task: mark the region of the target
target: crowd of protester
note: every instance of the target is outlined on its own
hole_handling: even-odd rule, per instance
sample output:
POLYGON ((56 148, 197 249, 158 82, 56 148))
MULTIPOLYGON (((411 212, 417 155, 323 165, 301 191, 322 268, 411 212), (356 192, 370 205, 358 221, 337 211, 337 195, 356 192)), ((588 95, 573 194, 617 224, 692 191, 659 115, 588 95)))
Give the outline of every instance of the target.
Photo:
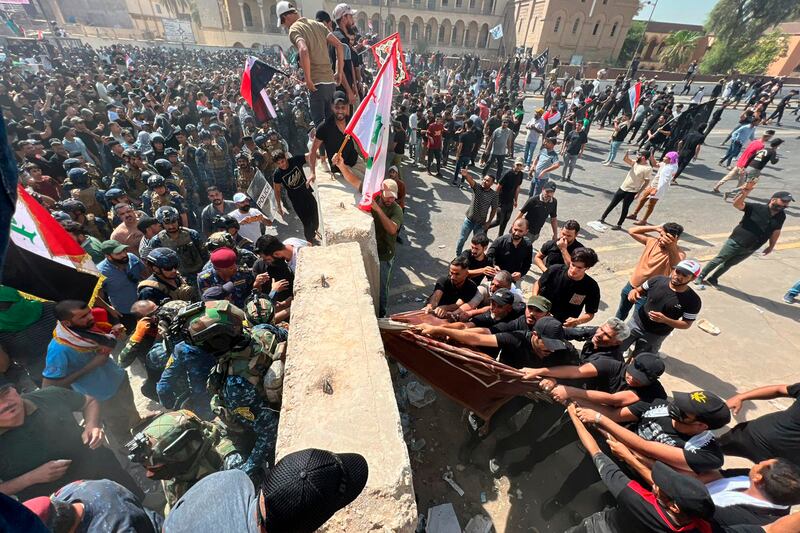
MULTIPOLYGON (((371 54, 346 3, 308 19, 283 0, 276 12, 297 52, 297 65, 270 80, 267 90, 277 116, 262 124, 239 92, 246 52, 123 46, 71 48, 39 65, 34 44, 8 50, 0 79, 0 102, 22 185, 90 256, 105 279, 95 301, 29 301, 11 287, 0 287, 0 452, 0 507, 7 522, 34 532, 43 522, 50 530, 179 531, 312 531, 364 489, 368 467, 360 456, 308 450, 274 463, 286 339, 291 322, 292 288, 300 250, 321 242, 315 179, 322 168, 359 189, 366 165, 344 128, 373 77, 371 54), (147 506, 134 468, 111 449, 144 467, 149 478, 161 481, 166 505, 147 506), (151 414, 137 409, 126 368, 136 363, 147 371, 141 393, 160 407, 151 414), (296 216, 304 239, 282 234, 296 216), (33 521, 16 501, 41 519, 33 521)), ((781 141, 768 129, 756 141, 755 128, 781 118, 796 91, 791 91, 768 113, 782 81, 722 79, 714 90, 721 103, 706 123, 674 140, 670 133, 683 110, 671 88, 643 78, 642 99, 633 111, 624 106, 632 80, 621 76, 609 84, 565 74, 556 58, 538 72, 532 55, 517 54, 498 64, 474 57, 408 52, 406 59, 411 78, 398 89, 393 107, 386 180, 372 205, 380 267, 380 317, 389 315, 389 290, 406 209, 414 210, 404 176, 419 169, 472 195, 448 272, 437 281, 424 310, 450 323, 419 329, 481 350, 522 371, 557 401, 567 404, 578 435, 618 506, 587 518, 574 531, 759 531, 784 525, 790 506, 800 503, 799 406, 738 425, 718 438, 711 431, 723 428, 746 400, 800 396, 800 383, 764 387, 724 400, 712 390, 667 393, 658 380, 668 368, 659 348, 674 331, 692 327, 701 310, 700 290, 765 244, 769 254, 777 241, 792 194, 778 191, 766 204, 745 201, 766 165, 777 161, 781 141), (570 182, 591 134, 606 128, 612 137, 605 165, 615 165, 622 144, 634 145, 621 158, 628 173, 599 221, 623 204, 615 229, 632 219, 630 236, 644 248, 623 292, 615 317, 595 326, 602 293, 589 272, 598 262, 598 254, 577 240, 582 224, 570 218, 559 225, 558 181, 570 182), (722 183, 738 177, 732 205, 744 215, 717 257, 703 267, 680 250, 681 223, 650 225, 647 218, 700 149, 724 110, 746 104, 722 164, 741 156, 722 183), (755 463, 748 473, 721 469, 726 455, 744 456, 755 463), (522 103, 539 91, 544 105, 527 118, 522 103), (585 425, 603 430, 599 449, 585 425), (521 280, 533 280, 530 295, 522 295, 521 280)), ((557 441, 542 439, 524 465, 507 462, 505 451, 537 437, 538 426, 498 439, 489 469, 495 475, 520 473, 557 450, 557 441)), ((487 422, 472 418, 465 454, 530 402, 520 396, 487 422)), ((542 516, 554 516, 581 488, 567 475, 556 496, 543 504, 542 516)), ((280 57, 269 51, 262 57, 278 66, 280 57)))

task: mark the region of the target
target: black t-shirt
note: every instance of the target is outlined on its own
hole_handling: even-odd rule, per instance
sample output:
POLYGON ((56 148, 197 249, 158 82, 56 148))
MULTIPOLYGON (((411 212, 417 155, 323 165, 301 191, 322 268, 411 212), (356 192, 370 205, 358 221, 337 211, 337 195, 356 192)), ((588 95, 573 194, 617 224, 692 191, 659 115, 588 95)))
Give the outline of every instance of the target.
POLYGON ((729 238, 735 241, 743 247, 756 249, 768 241, 772 233, 777 229, 781 229, 786 218, 785 212, 781 211, 773 216, 767 204, 757 204, 746 201, 743 216, 739 223, 734 229, 729 238))
POLYGON ((440 289, 443 293, 438 305, 440 306, 455 304, 459 299, 463 302, 469 302, 475 295, 477 291, 477 286, 474 281, 467 279, 460 287, 456 287, 448 276, 442 276, 437 281, 434 288, 434 292, 440 289))
POLYGON ((774 164, 778 162, 777 151, 773 148, 769 147, 765 147, 753 154, 748 163, 749 167, 759 170, 763 170, 770 161, 774 164))
MULTIPOLYGON (((557 240, 552 239, 543 244, 539 251, 544 255, 544 262, 547 267, 560 264, 565 264, 561 250, 557 245, 557 240)), ((585 246, 577 239, 567 246, 567 252, 570 256, 576 249, 585 246)))
MULTIPOLYGON (((723 526, 730 526, 738 524, 765 525, 773 522, 790 513, 790 507, 770 507, 759 505, 750 505, 744 502, 722 506, 717 504, 713 518, 715 522, 723 526)), ((739 469, 727 469, 720 471, 725 479, 734 478, 748 479, 750 469, 746 468, 739 469)), ((772 456, 765 458, 768 459, 774 457, 772 456)))
POLYGON ((512 306, 512 310, 507 315, 502 318, 496 318, 492 316, 491 311, 487 311, 479 315, 474 316, 470 321, 477 327, 486 328, 490 328, 495 325, 501 323, 508 323, 515 320, 521 316, 524 318, 525 310, 525 304, 516 301, 512 306))
POLYGON ((672 126, 668 124, 659 125, 658 123, 655 123, 650 130, 650 133, 655 135, 650 139, 650 143, 654 145, 658 144, 664 141, 667 137, 666 132, 671 132, 672 126), (666 133, 664 133, 657 130, 661 130, 666 133))
POLYGON ((580 151, 582 146, 588 141, 587 136, 585 131, 581 130, 580 132, 574 130, 569 132, 566 139, 566 153, 573 155, 578 155, 580 151))
POLYGON ((528 325, 526 318, 524 315, 508 322, 501 322, 489 327, 490 333, 495 334, 516 331, 522 331, 524 332, 532 330, 528 325))
MULTIPOLYGON (((332 34, 342 43, 344 60, 343 63, 344 73, 348 83, 352 88, 354 83, 353 74, 353 56, 357 54, 351 50, 349 38, 344 35, 340 29, 336 29, 332 34)), ((329 45, 329 53, 331 64, 334 69, 336 68, 337 60, 335 49, 329 45)))
MULTIPOLYGON (((286 279, 290 285, 287 289, 276 294, 275 301, 281 301, 293 295, 293 288, 294 274, 284 260, 273 260, 272 264, 268 265, 264 260, 258 259, 253 266, 253 276, 263 273, 268 273, 271 279, 278 281, 286 279)), ((263 286, 264 292, 269 293, 271 289, 271 281, 269 286, 263 286)))
POLYGON ((404 130, 408 131, 409 127, 409 117, 407 114, 403 113, 399 113, 395 116, 396 120, 400 122, 404 130))
MULTIPOLYGON (((491 261, 485 253, 484 258, 480 260, 476 258, 472 255, 471 250, 465 250, 461 255, 467 259, 468 265, 468 270, 476 270, 491 265, 491 261)), ((485 274, 481 274, 470 278, 477 286, 485 279, 485 274)))
POLYGON ((649 318, 648 313, 652 311, 660 312, 669 318, 677 320, 681 319, 689 321, 696 320, 701 308, 701 301, 698 295, 690 288, 683 292, 677 292, 670 288, 668 276, 656 276, 644 282, 642 288, 646 291, 647 303, 638 310, 638 318, 646 331, 652 333, 660 335, 668 335, 674 328, 666 324, 654 322, 649 318))
POLYGON ((305 164, 305 154, 296 155, 288 159, 288 166, 286 170, 276 168, 273 175, 273 183, 280 184, 285 187, 290 191, 301 189, 307 189, 306 184, 306 177, 303 168, 305 164))
POLYGON ((475 145, 478 140, 477 135, 474 130, 469 130, 459 135, 458 140, 462 145, 461 153, 460 153, 462 157, 466 157, 470 156, 474 149, 475 145))
POLYGON ((620 125, 617 131, 612 134, 612 140, 620 142, 625 140, 625 138, 629 130, 629 123, 626 121, 620 125))
POLYGON ((790 396, 795 398, 795 402, 786 410, 768 414, 747 422, 741 423, 733 428, 732 433, 736 435, 735 440, 749 452, 747 457, 756 462, 775 457, 783 457, 800 466, 800 411, 800 383, 795 383, 787 388, 790 396))
POLYGON ((508 170, 502 177, 499 182, 501 188, 499 196, 499 204, 503 206, 508 206, 513 205, 516 191, 523 181, 523 173, 512 170, 508 170))
MULTIPOLYGON (((528 199, 521 209, 521 211, 528 222, 528 231, 534 235, 539 234, 547 218, 553 219, 557 219, 557 201, 554 197, 550 202, 543 202, 539 195, 528 199)), ((547 257, 545 261, 547 265, 547 257)), ((563 257, 561 262, 563 263, 563 257)))
MULTIPOLYGON (((330 162, 330 158, 337 153, 345 138, 345 134, 337 127, 335 115, 330 115, 316 131, 316 137, 322 141, 329 159, 332 171, 338 172, 338 169, 330 162)), ((341 153, 343 159, 345 164, 351 167, 355 165, 358 161, 358 152, 353 140, 349 139, 341 153)))
POLYGON ((525 367, 536 368, 573 365, 577 364, 577 358, 575 353, 569 350, 560 350, 552 353, 544 358, 540 358, 533 350, 531 343, 532 332, 528 330, 514 330, 506 332, 496 333, 495 337, 500 351, 499 361, 515 368, 521 368, 525 367))
POLYGON ((574 280, 568 277, 568 267, 564 265, 554 265, 542 274, 539 280, 539 295, 543 296, 552 302, 551 314, 557 319, 562 322, 571 317, 578 317, 584 309, 588 313, 596 313, 599 307, 600 297, 600 291, 597 282, 587 274, 580 280, 574 280))
POLYGON ((697 131, 688 133, 688 134, 682 138, 683 144, 681 150, 685 155, 694 154, 697 146, 703 144, 705 140, 705 136, 697 131))
POLYGON ((640 401, 651 403, 658 399, 666 400, 667 396, 666 392, 662 385, 657 380, 646 386, 633 388, 628 385, 625 379, 626 372, 628 365, 621 361, 608 357, 600 356, 596 356, 587 362, 595 367, 598 373, 591 388, 612 394, 618 392, 630 390, 637 394, 640 401))
POLYGON ((394 149, 395 154, 403 155, 407 138, 406 134, 401 129, 395 130, 393 140, 395 144, 394 149))
POLYGON ((658 399, 652 402, 639 401, 627 408, 639 419, 636 429, 637 435, 646 440, 666 444, 683 449, 684 457, 689 467, 696 473, 702 473, 720 468, 724 462, 724 456, 713 434, 709 430, 693 436, 679 433, 674 427, 668 411, 668 402, 664 399, 658 399))

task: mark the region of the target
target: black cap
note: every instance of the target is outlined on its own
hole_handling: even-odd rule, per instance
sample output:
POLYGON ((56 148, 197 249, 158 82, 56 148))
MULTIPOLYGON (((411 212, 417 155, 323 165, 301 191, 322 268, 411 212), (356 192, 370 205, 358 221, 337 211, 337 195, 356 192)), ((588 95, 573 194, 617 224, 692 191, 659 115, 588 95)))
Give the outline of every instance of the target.
POLYGON ((555 191, 557 187, 555 182, 553 181, 548 179, 542 187, 543 190, 555 191))
POLYGON ((336 91, 333 96, 333 103, 337 103, 338 101, 342 101, 347 102, 347 98, 345 93, 341 91, 336 91))
POLYGON ((661 493, 676 504, 684 515, 694 518, 710 519, 715 511, 715 505, 705 485, 696 478, 680 474, 662 462, 658 461, 653 464, 652 473, 654 484, 658 486, 661 493))
POLYGON ((491 300, 495 302, 500 305, 509 305, 513 304, 515 298, 513 294, 510 289, 504 288, 500 288, 491 296, 491 300))
POLYGON ((657 380, 665 372, 665 365, 662 359, 655 354, 643 352, 637 355, 625 370, 642 386, 649 385, 657 380))
POLYGON ((331 452, 317 449, 308 449, 290 454, 281 459, 269 473, 268 477, 261 487, 265 502, 266 512, 264 519, 265 529, 270 532, 299 531, 315 531, 325 523, 335 512, 349 504, 358 497, 366 485, 369 469, 365 458, 358 454, 335 454, 331 452))
POLYGON ((730 422, 731 416, 730 410, 724 400, 715 394, 707 391, 700 390, 691 392, 675 392, 673 395, 673 404, 685 414, 694 415, 697 420, 706 424, 711 429, 718 429, 724 426, 730 422))
POLYGON ((781 200, 785 202, 790 202, 794 201, 794 199, 791 193, 787 191, 778 191, 773 194, 771 198, 776 198, 781 200))
POLYGON ((562 350, 566 349, 565 335, 562 323, 553 317, 549 316, 545 316, 537 320, 533 330, 549 350, 554 351, 562 350))
POLYGON ((330 22, 331 18, 328 12, 323 10, 320 10, 316 12, 315 19, 316 20, 320 22, 330 22))

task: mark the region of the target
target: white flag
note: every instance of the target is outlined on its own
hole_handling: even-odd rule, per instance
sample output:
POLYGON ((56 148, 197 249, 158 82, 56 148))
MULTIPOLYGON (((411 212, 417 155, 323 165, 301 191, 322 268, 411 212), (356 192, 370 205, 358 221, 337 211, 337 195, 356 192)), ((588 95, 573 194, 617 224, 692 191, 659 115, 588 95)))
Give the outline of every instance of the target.
POLYGON ((496 40, 502 38, 504 34, 503 31, 502 24, 499 24, 492 28, 491 27, 490 33, 493 39, 496 40))
POLYGON ((369 90, 346 127, 345 132, 354 140, 366 162, 366 170, 362 186, 362 198, 358 206, 369 213, 374 195, 379 192, 384 178, 391 120, 391 106, 397 66, 397 55, 394 50, 395 44, 369 90))

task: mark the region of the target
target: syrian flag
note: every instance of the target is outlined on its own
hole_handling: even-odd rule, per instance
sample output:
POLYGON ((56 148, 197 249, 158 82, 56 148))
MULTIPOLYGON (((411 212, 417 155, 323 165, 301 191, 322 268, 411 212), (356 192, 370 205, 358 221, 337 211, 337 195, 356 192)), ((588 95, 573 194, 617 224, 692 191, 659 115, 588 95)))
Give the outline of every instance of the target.
POLYGON ((380 190, 384 178, 389 137, 389 128, 391 120, 391 109, 395 77, 398 64, 396 50, 392 50, 376 76, 375 80, 345 129, 345 133, 354 140, 366 162, 366 170, 362 186, 362 197, 358 207, 367 212, 370 211, 373 198, 380 190))
POLYGON ((628 91, 628 102, 627 102, 630 107, 630 112, 632 116, 640 100, 641 94, 642 84, 641 82, 637 82, 630 87, 628 91))
POLYGON ((276 73, 285 74, 277 69, 254 57, 250 56, 247 58, 241 82, 240 91, 241 96, 249 103, 255 114, 258 121, 263 122, 276 117, 274 107, 267 95, 266 88, 270 81, 276 73))
POLYGON ((290 64, 282 48, 279 48, 280 61, 282 69, 286 69, 290 68, 290 64))
POLYGON ((497 75, 496 77, 494 87, 495 85, 495 93, 499 93, 502 79, 502 68, 498 68, 497 75))
POLYGON ((11 223, 9 245, 2 276, 3 284, 40 299, 55 301, 73 299, 84 301, 91 304, 104 279, 83 248, 62 227, 47 210, 28 194, 20 184, 16 208, 11 223))

